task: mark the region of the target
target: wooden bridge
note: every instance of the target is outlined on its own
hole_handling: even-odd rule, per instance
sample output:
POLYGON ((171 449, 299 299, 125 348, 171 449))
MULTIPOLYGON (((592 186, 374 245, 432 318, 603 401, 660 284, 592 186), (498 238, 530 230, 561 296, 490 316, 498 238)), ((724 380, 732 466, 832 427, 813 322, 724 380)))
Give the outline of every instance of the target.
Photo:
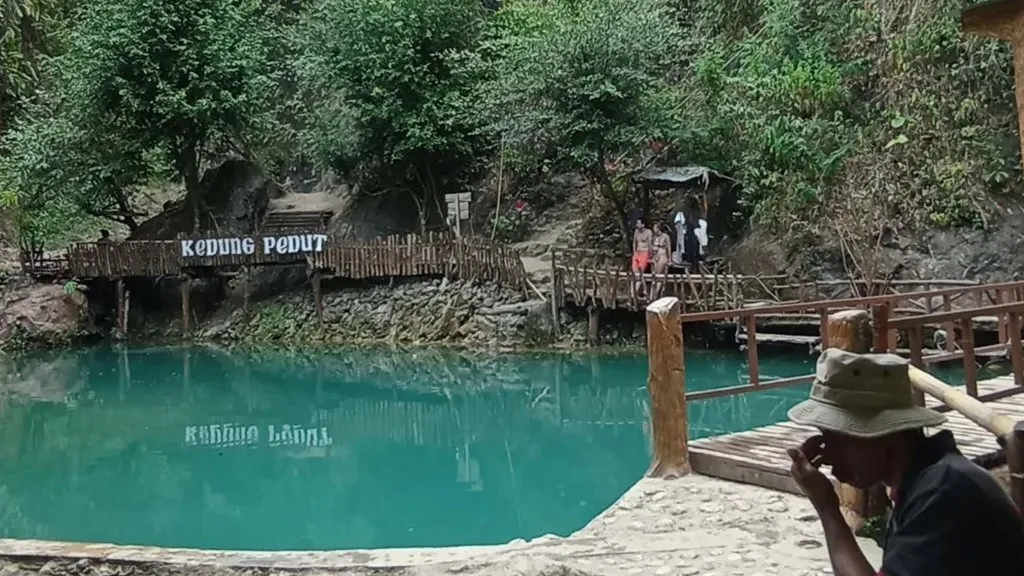
MULTIPOLYGON (((359 242, 342 239, 327 233, 314 220, 305 233, 294 227, 304 223, 294 219, 280 218, 277 227, 257 234, 241 236, 212 235, 180 236, 173 240, 98 241, 73 244, 63 255, 44 257, 41 251, 23 252, 22 263, 24 273, 37 277, 74 279, 86 283, 98 279, 110 279, 115 281, 118 327, 123 335, 127 325, 127 302, 124 280, 135 278, 176 278, 181 282, 183 325, 185 333, 189 332, 189 285, 194 278, 225 276, 249 276, 254 268, 276 266, 305 266, 313 289, 318 317, 322 319, 321 280, 335 278, 357 279, 432 276, 494 281, 525 290, 527 281, 522 261, 512 249, 478 239, 461 239, 447 233, 396 235, 359 242)), ((248 307, 248 292, 244 304, 248 307)))
MULTIPOLYGON (((853 281, 849 280, 800 280, 788 275, 747 275, 734 273, 730 264, 720 261, 700 264, 699 269, 692 271, 674 265, 665 274, 637 273, 630 270, 628 256, 590 250, 561 250, 552 254, 552 283, 557 306, 563 309, 568 303, 583 308, 643 310, 652 299, 646 296, 657 290, 659 297, 671 296, 678 299, 684 313, 730 310, 751 306, 845 299, 858 297, 933 291, 938 289, 980 286, 978 281, 945 279, 853 281)), ((936 302, 907 300, 907 304, 924 313, 932 312, 936 302)))
MULTIPOLYGON (((672 476, 690 471, 795 493, 800 491, 789 475, 790 461, 785 451, 816 432, 812 429, 785 422, 739 433, 687 441, 686 403, 709 398, 729 396, 812 383, 814 375, 762 381, 758 370, 756 316, 811 311, 820 316, 822 347, 837 347, 856 352, 898 352, 897 339, 908 342, 912 380, 918 403, 949 413, 943 428, 952 431, 963 453, 981 465, 990 467, 1006 462, 1014 475, 1011 487, 1016 504, 1024 509, 1024 399, 1024 350, 1021 333, 1024 310, 1024 281, 903 294, 789 304, 715 312, 682 313, 680 300, 671 296, 648 305, 647 316, 651 406, 654 459, 649 475, 672 476), (685 392, 682 333, 688 323, 726 319, 746 326, 752 343, 748 348, 749 384, 692 393, 685 392), (996 354, 1009 360, 1013 375, 978 382, 977 359, 984 354, 996 354), (964 386, 951 387, 927 372, 928 365, 945 360, 963 361, 964 386), (901 300, 922 298, 941 301, 943 310, 924 314, 895 313, 901 300), (977 347, 974 341, 974 324, 981 319, 997 323, 1000 337, 995 345, 977 347), (928 352, 923 343, 926 330, 946 329, 948 350, 928 352), (968 300, 973 306, 957 310, 952 307, 953 300, 968 300)), ((836 485, 849 519, 865 519, 880 512, 874 507, 885 498, 836 485)))

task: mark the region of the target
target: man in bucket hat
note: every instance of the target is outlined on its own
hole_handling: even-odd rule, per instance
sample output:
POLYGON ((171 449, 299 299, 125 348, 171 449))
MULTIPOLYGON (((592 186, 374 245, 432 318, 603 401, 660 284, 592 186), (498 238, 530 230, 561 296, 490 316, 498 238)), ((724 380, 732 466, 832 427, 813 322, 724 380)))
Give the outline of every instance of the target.
POLYGON ((891 354, 857 354, 830 348, 820 355, 809 399, 791 409, 788 415, 793 422, 817 428, 821 433, 806 440, 800 447, 789 450, 792 476, 811 501, 820 517, 835 576, 870 576, 875 574, 842 516, 834 485, 818 468, 828 464, 837 480, 863 490, 884 482, 894 505, 887 529, 880 575, 892 576, 1024 575, 1024 524, 1008 496, 993 477, 958 452, 952 434, 946 430, 927 437, 922 429, 940 426, 946 418, 935 411, 914 405, 907 361, 891 354))

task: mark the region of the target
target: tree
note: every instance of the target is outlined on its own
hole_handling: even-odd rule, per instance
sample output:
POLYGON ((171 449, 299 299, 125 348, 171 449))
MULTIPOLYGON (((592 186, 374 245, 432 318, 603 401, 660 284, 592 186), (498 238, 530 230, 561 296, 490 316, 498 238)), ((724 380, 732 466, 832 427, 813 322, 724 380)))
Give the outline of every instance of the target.
POLYGON ((457 184, 475 155, 471 128, 463 111, 472 93, 473 79, 461 62, 475 49, 484 15, 480 0, 321 0, 307 14, 296 38, 304 47, 298 70, 301 98, 306 104, 302 139, 309 156, 321 167, 330 167, 348 174, 359 172, 372 177, 378 187, 408 189, 419 208, 421 226, 426 226, 428 207, 443 189, 457 184))
POLYGON ((626 216, 627 165, 637 163, 649 143, 672 132, 676 98, 669 83, 679 45, 678 28, 667 0, 579 0, 571 2, 543 2, 521 0, 507 2, 492 21, 477 64, 484 77, 477 98, 485 132, 496 141, 501 138, 521 168, 541 166, 578 171, 589 178, 597 190, 619 213, 624 236, 628 239, 626 216))
POLYGON ((30 99, 39 86, 43 58, 48 55, 52 55, 57 47, 55 32, 64 25, 69 9, 69 3, 62 0, 0 0, 0 137, 4 134, 12 118, 16 118, 26 100, 30 99))
POLYGON ((144 160, 155 153, 166 157, 183 181, 193 209, 194 230, 202 223, 199 184, 203 160, 232 149, 245 155, 248 136, 257 129, 268 111, 275 84, 262 40, 266 28, 258 2, 246 0, 99 0, 83 5, 69 38, 67 53, 53 60, 55 91, 46 108, 39 110, 11 141, 14 171, 22 176, 13 180, 27 191, 51 188, 71 194, 77 204, 95 213, 134 226, 130 198, 132 188, 146 182, 150 165, 144 160), (40 173, 38 159, 45 158, 50 174, 40 173), (51 148, 43 150, 36 145, 43 141, 51 148), (71 190, 66 183, 79 185, 71 190))

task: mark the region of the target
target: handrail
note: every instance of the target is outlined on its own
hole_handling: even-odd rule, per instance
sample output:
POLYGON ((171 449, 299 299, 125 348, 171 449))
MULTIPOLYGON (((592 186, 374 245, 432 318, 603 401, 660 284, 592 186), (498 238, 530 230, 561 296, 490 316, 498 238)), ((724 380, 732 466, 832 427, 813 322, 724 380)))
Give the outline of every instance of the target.
MULTIPOLYGON (((648 388, 651 400, 650 410, 653 456, 648 476, 673 477, 690 472, 687 418, 689 401, 805 382, 813 376, 778 379, 764 384, 757 383, 755 352, 751 375, 753 384, 714 391, 686 392, 682 318, 680 300, 667 296, 647 306, 647 342, 649 362, 648 388)), ((923 364, 918 347, 912 366, 908 367, 911 385, 916 391, 930 395, 995 436, 1004 450, 1010 471, 1012 497, 1019 509, 1024 509, 1024 422, 1017 422, 977 399, 977 386, 967 385, 967 393, 961 392, 920 368, 923 364)), ((853 352, 865 352, 873 347, 876 352, 889 351, 890 327, 897 324, 888 322, 889 307, 884 304, 875 308, 874 321, 864 310, 851 310, 838 313, 828 317, 828 332, 838 347, 853 352)), ((1017 387, 1016 393, 1024 392, 1021 382, 1024 365, 1021 355, 1021 325, 1019 315, 1024 309, 1024 301, 932 316, 932 320, 961 320, 969 327, 972 316, 997 311, 1007 316, 1017 387)), ((863 518, 879 512, 871 503, 877 501, 866 492, 844 487, 839 489, 849 497, 846 502, 854 517, 863 514, 863 518)), ((905 318, 897 325, 919 333, 923 317, 905 318)), ((969 340, 970 351, 963 359, 973 364, 973 343, 969 340)), ((923 396, 917 399, 918 405, 924 405, 923 396)), ((750 347, 756 349, 756 340, 750 347)))
POLYGON ((912 316, 890 320, 888 324, 889 329, 906 329, 927 324, 933 324, 957 320, 971 319, 980 316, 997 316, 1008 313, 1019 312, 1024 312, 1024 302, 1012 302, 1003 304, 954 311, 912 316))
POLYGON ((774 315, 826 308, 860 307, 891 302, 895 299, 912 299, 928 297, 954 296, 966 293, 975 293, 994 290, 1024 289, 1024 280, 1000 283, 972 285, 928 291, 922 291, 853 298, 804 302, 743 308, 721 311, 691 313, 680 316, 683 322, 692 322, 707 321, 754 316, 774 315))
POLYGON ((911 384, 917 389, 934 397, 988 431, 1000 438, 1013 431, 1015 422, 1008 417, 992 409, 977 399, 957 390, 953 387, 934 376, 918 368, 909 366, 911 384))

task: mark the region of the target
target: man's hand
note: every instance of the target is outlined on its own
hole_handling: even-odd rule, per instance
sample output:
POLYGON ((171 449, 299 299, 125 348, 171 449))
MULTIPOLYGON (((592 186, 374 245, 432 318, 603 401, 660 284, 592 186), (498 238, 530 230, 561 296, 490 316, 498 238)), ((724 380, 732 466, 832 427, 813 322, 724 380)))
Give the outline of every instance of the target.
POLYGON ((808 439, 798 448, 791 448, 786 450, 792 461, 790 474, 820 513, 824 510, 839 509, 838 498, 832 483, 818 468, 824 461, 822 436, 816 435, 808 439))

